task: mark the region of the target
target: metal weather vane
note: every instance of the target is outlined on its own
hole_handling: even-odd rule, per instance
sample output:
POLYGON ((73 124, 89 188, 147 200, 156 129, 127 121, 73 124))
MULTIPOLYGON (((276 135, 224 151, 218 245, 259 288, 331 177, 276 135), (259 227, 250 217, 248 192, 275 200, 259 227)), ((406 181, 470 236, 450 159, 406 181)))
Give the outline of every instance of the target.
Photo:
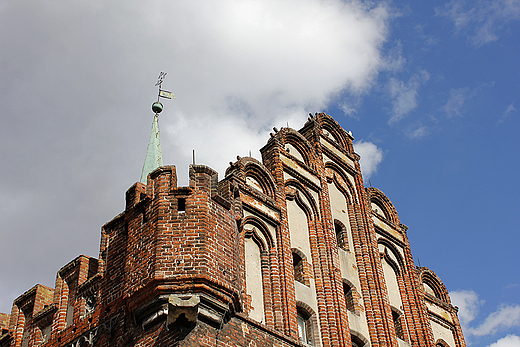
POLYGON ((167 74, 166 72, 160 72, 158 79, 155 85, 156 86, 158 86, 158 94, 157 101, 152 104, 152 110, 155 114, 157 116, 163 109, 163 104, 159 102, 159 98, 161 97, 169 99, 174 99, 175 97, 173 93, 162 89, 162 84, 167 74))
POLYGON ((159 88, 160 88, 163 81, 167 74, 166 72, 160 72, 160 75, 159 75, 157 83, 156 82, 155 86, 159 86, 159 88))
POLYGON ((163 105, 159 100, 160 97, 171 99, 175 96, 170 92, 162 89, 162 84, 167 73, 161 72, 155 85, 159 88, 157 100, 152 105, 152 110, 155 114, 153 120, 149 143, 148 142, 147 152, 141 175, 140 183, 147 184, 148 175, 154 170, 163 165, 159 131, 158 118, 163 109, 163 105))

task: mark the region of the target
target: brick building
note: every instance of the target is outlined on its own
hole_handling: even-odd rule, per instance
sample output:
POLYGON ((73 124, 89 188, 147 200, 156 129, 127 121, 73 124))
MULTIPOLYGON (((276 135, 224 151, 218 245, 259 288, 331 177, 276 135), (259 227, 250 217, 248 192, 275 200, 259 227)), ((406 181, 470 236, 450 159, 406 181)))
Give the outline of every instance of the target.
POLYGON ((317 113, 298 131, 288 128, 276 129, 261 151, 262 162, 250 157, 240 158, 229 166, 223 179, 219 181, 215 170, 203 165, 190 165, 188 187, 178 187, 175 166, 160 166, 144 176, 146 184, 138 182, 127 190, 125 210, 102 227, 99 259, 80 255, 57 272, 55 288, 37 285, 14 300, 11 314, 0 314, 0 347, 53 346, 368 346, 465 346, 456 308, 452 306, 446 288, 432 270, 414 265, 405 225, 401 223, 393 204, 379 189, 364 187, 358 157, 353 148, 353 137, 327 114, 317 113))

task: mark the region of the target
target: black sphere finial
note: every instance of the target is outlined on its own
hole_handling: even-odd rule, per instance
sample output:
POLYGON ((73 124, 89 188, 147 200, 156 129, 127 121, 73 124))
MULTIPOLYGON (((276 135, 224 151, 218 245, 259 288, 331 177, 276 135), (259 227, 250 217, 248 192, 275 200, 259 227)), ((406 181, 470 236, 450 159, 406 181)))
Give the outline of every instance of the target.
POLYGON ((152 111, 156 114, 158 114, 162 112, 163 108, 163 104, 157 101, 152 104, 152 111))

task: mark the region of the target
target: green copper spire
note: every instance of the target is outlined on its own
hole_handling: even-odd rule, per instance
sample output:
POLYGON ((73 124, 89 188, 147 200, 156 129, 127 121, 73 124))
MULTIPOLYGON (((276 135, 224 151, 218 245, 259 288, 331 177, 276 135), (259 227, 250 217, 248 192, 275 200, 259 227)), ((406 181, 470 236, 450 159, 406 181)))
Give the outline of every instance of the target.
POLYGON ((163 165, 161 148, 160 143, 158 120, 159 115, 163 110, 163 105, 159 101, 160 97, 170 99, 175 99, 174 94, 168 91, 161 89, 163 81, 167 73, 161 72, 155 85, 159 87, 158 92, 157 101, 152 104, 152 110, 155 114, 152 126, 152 128, 145 161, 142 172, 140 182, 147 185, 147 176, 154 170, 162 166, 163 165))
POLYGON ((152 128, 145 161, 143 168, 140 182, 146 184, 147 184, 147 175, 157 168, 163 165, 161 147, 160 142, 158 120, 158 114, 156 113, 153 121, 152 128))

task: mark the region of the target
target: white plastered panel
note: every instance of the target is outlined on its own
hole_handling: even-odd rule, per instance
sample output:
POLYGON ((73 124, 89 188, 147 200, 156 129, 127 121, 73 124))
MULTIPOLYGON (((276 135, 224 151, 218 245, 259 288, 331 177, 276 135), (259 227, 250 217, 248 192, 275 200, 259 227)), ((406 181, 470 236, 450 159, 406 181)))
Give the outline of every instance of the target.
POLYGON ((246 238, 245 244, 246 291, 251 297, 251 303, 252 309, 249 313, 249 317, 259 322, 264 322, 264 309, 263 286, 261 263, 261 259, 260 248, 252 238, 246 238))
POLYGON ((398 283, 396 274, 391 266, 387 262, 383 257, 382 262, 383 270, 387 287, 389 298, 390 304, 396 308, 401 309, 402 303, 398 283))

